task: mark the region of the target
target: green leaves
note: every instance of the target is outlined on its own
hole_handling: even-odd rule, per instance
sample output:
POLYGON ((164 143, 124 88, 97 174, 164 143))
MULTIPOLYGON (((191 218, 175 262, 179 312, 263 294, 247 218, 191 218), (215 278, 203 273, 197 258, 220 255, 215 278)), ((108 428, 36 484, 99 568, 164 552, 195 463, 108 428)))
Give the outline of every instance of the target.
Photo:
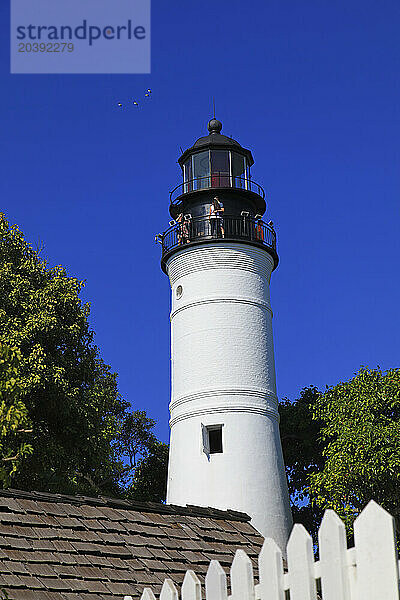
POLYGON ((149 448, 148 453, 138 462, 132 486, 126 490, 126 497, 139 501, 146 501, 161 502, 165 501, 167 488, 167 479, 168 461, 169 445, 158 442, 154 442, 149 448))
POLYGON ((145 411, 136 410, 126 415, 114 444, 115 452, 128 463, 121 473, 121 482, 124 488, 124 497, 142 501, 149 501, 160 502, 165 500, 166 496, 168 461, 168 445, 158 442, 153 432, 156 422, 147 416, 145 411))
POLYGON ((310 475, 310 493, 314 503, 322 509, 333 508, 351 528, 355 517, 371 498, 381 505, 394 515, 399 523, 400 511, 400 369, 392 369, 386 372, 376 369, 361 368, 354 378, 347 382, 342 382, 320 395, 313 408, 313 418, 321 423, 320 439, 323 445, 324 467, 310 475))
POLYGON ((136 469, 140 470, 142 497, 165 499, 167 446, 158 443, 153 433, 155 422, 142 411, 129 412, 127 402, 118 394, 117 377, 103 361, 93 341, 94 334, 89 325, 90 306, 78 297, 85 283, 69 276, 61 266, 50 268, 26 240, 17 226, 10 227, 4 215, 0 214, 0 485, 62 493, 122 495, 134 495, 136 469))
POLYGON ((302 390, 300 397, 292 403, 285 399, 279 406, 282 444, 295 520, 305 525, 315 536, 324 509, 333 508, 345 522, 350 533, 355 518, 371 498, 390 512, 400 525, 400 369, 392 369, 386 372, 376 369, 361 368, 351 380, 329 388, 323 393, 312 387, 302 390))
POLYGON ((323 456, 323 446, 319 439, 321 423, 312 419, 312 408, 321 394, 314 386, 302 390, 299 398, 292 402, 284 398, 279 405, 281 441, 288 480, 289 493, 291 498, 293 516, 295 521, 304 525, 309 532, 316 538, 317 532, 323 513, 319 507, 311 504, 309 497, 309 473, 322 467, 325 460, 323 456))
POLYGON ((5 485, 9 485, 12 477, 17 471, 23 459, 32 453, 33 449, 28 436, 32 433, 31 424, 26 406, 21 399, 23 394, 18 375, 18 369, 22 359, 19 349, 0 344, 0 481, 5 485))
MULTIPOLYGON (((116 377, 99 356, 88 321, 89 307, 78 298, 84 283, 68 276, 61 266, 50 268, 25 239, 17 226, 10 227, 4 216, 0 214, 0 342, 9 354, 10 347, 19 359, 12 362, 8 353, 3 357, 5 368, 13 371, 3 378, 0 418, 3 428, 0 432, 6 459, 15 455, 19 458, 3 468, 0 477, 3 486, 10 485, 10 478, 17 487, 68 493, 94 493, 100 481, 115 473, 115 456, 110 442, 117 434, 119 420, 123 418, 127 405, 118 393, 116 377), (31 422, 33 430, 28 441, 8 442, 13 431, 16 436, 24 421, 31 422)), ((114 478, 103 492, 114 493, 118 488, 114 478)))

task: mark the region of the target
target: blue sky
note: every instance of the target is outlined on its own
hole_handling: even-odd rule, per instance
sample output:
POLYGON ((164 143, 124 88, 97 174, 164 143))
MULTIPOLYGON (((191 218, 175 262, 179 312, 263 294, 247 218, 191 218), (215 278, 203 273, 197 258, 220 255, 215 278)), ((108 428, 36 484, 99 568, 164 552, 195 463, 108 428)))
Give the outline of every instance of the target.
POLYGON ((255 161, 253 176, 268 193, 268 219, 275 221, 280 262, 271 283, 278 393, 294 400, 302 387, 313 384, 321 388, 349 378, 362 365, 386 368, 398 366, 400 341, 399 220, 399 137, 400 5, 396 1, 256 0, 247 3, 234 0, 191 2, 152 0, 152 71, 151 75, 9 75, 9 10, 6 2, 0 3, 1 208, 12 223, 17 223, 33 243, 42 242, 50 264, 63 264, 70 274, 87 281, 84 296, 92 305, 91 320, 103 358, 119 375, 120 392, 136 407, 158 420, 157 433, 162 440, 168 440, 169 364, 169 284, 159 265, 160 249, 153 236, 168 227, 168 192, 181 180, 177 160, 180 146, 186 148, 204 133, 211 111, 211 97, 216 96, 217 117, 223 121, 224 132, 252 150, 255 161), (116 103, 142 97, 148 87, 153 90, 152 99, 137 109, 119 109, 116 103))

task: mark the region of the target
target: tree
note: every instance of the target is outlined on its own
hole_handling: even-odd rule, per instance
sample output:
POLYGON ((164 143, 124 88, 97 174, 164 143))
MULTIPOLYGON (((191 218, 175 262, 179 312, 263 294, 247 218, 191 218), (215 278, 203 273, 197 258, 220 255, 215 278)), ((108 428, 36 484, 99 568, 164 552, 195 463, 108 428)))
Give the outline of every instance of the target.
POLYGON ((323 452, 323 445, 319 438, 321 426, 320 422, 313 419, 313 407, 321 394, 316 387, 311 386, 302 390, 299 398, 292 402, 285 398, 279 403, 280 429, 283 453, 294 521, 303 524, 316 540, 318 528, 324 511, 310 501, 309 478, 311 472, 322 468, 324 463, 323 452))
MULTIPOLYGON (((11 407, 10 419, 15 421, 15 433, 29 421, 33 425, 29 440, 30 448, 16 450, 19 459, 13 462, 13 471, 4 472, 0 477, 2 485, 8 485, 11 476, 16 487, 66 493, 119 493, 118 474, 123 467, 121 458, 113 451, 112 442, 116 437, 126 412, 127 404, 118 393, 116 376, 102 360, 94 343, 88 320, 90 308, 78 297, 85 283, 67 275, 61 266, 50 268, 26 240, 17 226, 10 227, 4 215, 0 215, 0 343, 12 349, 15 358, 3 368, 2 379, 3 424, 5 408, 11 407), (19 383, 16 404, 12 399, 12 378, 19 383), (10 367, 14 374, 11 379, 7 373, 10 367), (106 488, 100 484, 104 481, 108 482, 106 488)), ((7 430, 1 437, 6 459, 13 450, 7 430)))
POLYGON ((79 297, 85 283, 67 275, 61 266, 50 268, 37 250, 33 249, 17 226, 10 227, 4 215, 0 213, 0 485, 63 493, 104 494, 162 501, 165 497, 168 446, 157 441, 153 432, 155 421, 147 417, 145 411, 128 411, 128 404, 118 393, 116 376, 101 358, 88 322, 90 308, 79 297))
POLYGON ((149 453, 150 449, 156 441, 156 437, 152 431, 156 423, 153 419, 148 418, 145 411, 136 410, 126 416, 121 426, 115 446, 117 453, 122 456, 126 456, 128 460, 128 465, 124 471, 127 478, 132 477, 139 459, 143 459, 149 453))
POLYGON ((26 406, 21 398, 22 392, 18 379, 18 369, 21 359, 20 352, 15 348, 11 348, 0 344, 0 480, 5 486, 10 485, 12 476, 16 473, 23 459, 32 453, 33 449, 26 434, 32 433, 31 425, 26 406))
POLYGON ((400 369, 393 369, 386 372, 362 368, 351 380, 326 389, 323 394, 314 387, 305 388, 293 403, 285 399, 279 405, 281 420, 281 436, 294 520, 305 525, 316 541, 318 528, 325 508, 333 508, 346 523, 349 537, 351 536, 354 519, 368 502, 372 498, 393 514, 400 526, 400 369))
POLYGON ((383 372, 379 369, 361 368, 354 378, 347 382, 342 382, 319 395, 312 409, 314 419, 321 422, 320 439, 323 445, 324 462, 310 477, 309 491, 314 505, 322 509, 333 508, 352 530, 353 521, 370 499, 373 499, 392 514, 400 526, 400 369, 393 369, 383 372))
POLYGON ((141 501, 165 502, 166 495, 168 462, 168 454, 169 446, 158 441, 153 431, 156 422, 147 416, 145 411, 136 410, 126 416, 123 423, 115 445, 117 454, 125 458, 128 463, 121 473, 124 491, 124 497, 141 501))
POLYGON ((167 483, 168 457, 169 445, 159 442, 155 442, 151 446, 147 455, 138 462, 131 488, 127 488, 126 497, 139 501, 143 501, 164 502, 166 497, 167 483))

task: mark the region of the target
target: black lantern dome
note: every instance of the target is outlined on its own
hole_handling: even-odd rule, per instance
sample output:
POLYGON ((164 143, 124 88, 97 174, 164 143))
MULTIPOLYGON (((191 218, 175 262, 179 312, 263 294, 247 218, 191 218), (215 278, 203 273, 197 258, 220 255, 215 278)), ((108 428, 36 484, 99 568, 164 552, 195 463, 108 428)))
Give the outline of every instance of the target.
POLYGON ((254 162, 251 152, 240 145, 236 140, 221 134, 222 123, 213 117, 208 124, 208 135, 199 138, 192 146, 182 153, 178 161, 182 171, 182 182, 170 192, 170 213, 176 224, 172 221, 171 228, 161 236, 163 247, 163 269, 167 257, 184 243, 197 244, 217 239, 230 239, 265 246, 273 256, 276 267, 278 260, 275 247, 275 233, 270 225, 266 225, 261 219, 266 210, 265 193, 261 186, 252 180, 250 170, 254 162), (216 215, 217 221, 212 220, 212 215, 216 215))
POLYGON ((209 121, 208 126, 209 135, 204 137, 199 138, 195 143, 191 149, 186 151, 183 156, 191 150, 205 146, 210 145, 210 144, 215 146, 220 145, 222 146, 227 145, 233 146, 234 145, 240 148, 243 152, 247 152, 251 160, 252 165, 254 161, 252 159, 250 151, 243 149, 239 143, 232 138, 221 134, 222 127, 222 123, 217 119, 213 119, 209 121))

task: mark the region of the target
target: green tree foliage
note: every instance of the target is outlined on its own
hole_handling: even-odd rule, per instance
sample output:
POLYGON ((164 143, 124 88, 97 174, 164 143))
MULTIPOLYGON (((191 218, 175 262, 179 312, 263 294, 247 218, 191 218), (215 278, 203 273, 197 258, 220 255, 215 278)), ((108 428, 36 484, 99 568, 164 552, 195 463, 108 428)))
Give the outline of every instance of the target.
POLYGON ((115 448, 118 454, 126 456, 129 462, 126 472, 128 475, 134 472, 139 460, 144 458, 148 453, 151 446, 156 442, 156 438, 152 430, 157 422, 147 416, 145 411, 136 410, 126 416, 121 426, 115 448))
POLYGON ((84 282, 68 276, 61 266, 50 268, 26 240, 17 226, 10 227, 4 215, 0 215, 0 485, 62 493, 104 494, 160 501, 165 499, 167 461, 167 446, 158 442, 153 432, 155 421, 147 417, 144 411, 128 411, 128 404, 118 393, 116 376, 102 360, 94 343, 88 320, 90 307, 79 298, 84 282))
POLYGON ((24 458, 33 452, 32 446, 29 442, 29 435, 32 431, 27 409, 22 399, 22 391, 18 377, 21 354, 17 349, 0 344, 0 481, 9 486, 13 474, 17 472, 24 458))
POLYGON ((321 509, 332 508, 343 518, 351 531, 353 521, 369 500, 373 499, 393 515, 400 527, 400 369, 393 369, 383 372, 379 369, 361 368, 354 378, 347 382, 342 382, 321 394, 313 406, 313 418, 321 422, 320 438, 323 445, 324 466, 310 475, 310 494, 314 504, 321 509))
POLYGON ((320 434, 321 423, 313 419, 313 408, 320 394, 317 388, 311 386, 302 390, 299 398, 292 402, 285 398, 279 403, 280 427, 282 446, 294 521, 303 524, 310 533, 316 538, 317 532, 323 513, 321 509, 310 501, 309 484, 309 477, 311 472, 322 468, 324 463, 323 450, 323 445, 319 438, 320 434))
POLYGON ((120 430, 115 447, 117 454, 123 457, 127 465, 121 473, 121 480, 124 490, 124 497, 134 500, 160 502, 165 501, 166 495, 168 460, 168 445, 158 441, 153 431, 155 426, 156 422, 147 416, 145 411, 136 410, 126 416, 120 430))
MULTIPOLYGON (((29 418, 33 430, 29 438, 31 454, 25 448, 23 460, 14 463, 14 472, 3 472, 0 476, 2 485, 8 485, 12 474, 14 487, 58 492, 75 492, 92 493, 96 489, 116 494, 115 478, 121 467, 121 462, 112 449, 112 443, 118 432, 128 404, 118 394, 116 377, 103 362, 93 341, 93 334, 88 325, 89 305, 82 302, 79 296, 84 284, 73 277, 69 277, 61 266, 51 268, 27 242, 17 226, 10 227, 5 217, 0 215, 0 343, 13 349, 19 361, 12 363, 14 371, 13 379, 18 382, 18 393, 21 404, 15 404, 7 398, 11 390, 2 390, 2 401, 6 402, 5 406, 15 406, 12 419, 21 419, 16 428, 25 428, 24 419, 29 418), (108 489, 98 487, 103 480, 108 480, 108 489)), ((1 436, 6 453, 12 451, 7 446, 7 436, 1 436)), ((3 373, 3 388, 6 381, 12 382, 7 373, 3 373)))
POLYGON ((285 399, 280 406, 282 444, 288 479, 294 520, 303 523, 315 539, 324 509, 333 508, 345 522, 350 536, 354 520, 370 499, 374 499, 394 516, 400 527, 400 369, 393 369, 385 372, 363 368, 352 379, 329 388, 323 393, 312 387, 303 389, 299 398, 292 403, 285 399))
POLYGON ((144 501, 163 502, 166 497, 168 460, 169 445, 155 441, 149 448, 145 457, 139 460, 135 473, 132 485, 126 492, 126 497, 139 501, 144 501))

